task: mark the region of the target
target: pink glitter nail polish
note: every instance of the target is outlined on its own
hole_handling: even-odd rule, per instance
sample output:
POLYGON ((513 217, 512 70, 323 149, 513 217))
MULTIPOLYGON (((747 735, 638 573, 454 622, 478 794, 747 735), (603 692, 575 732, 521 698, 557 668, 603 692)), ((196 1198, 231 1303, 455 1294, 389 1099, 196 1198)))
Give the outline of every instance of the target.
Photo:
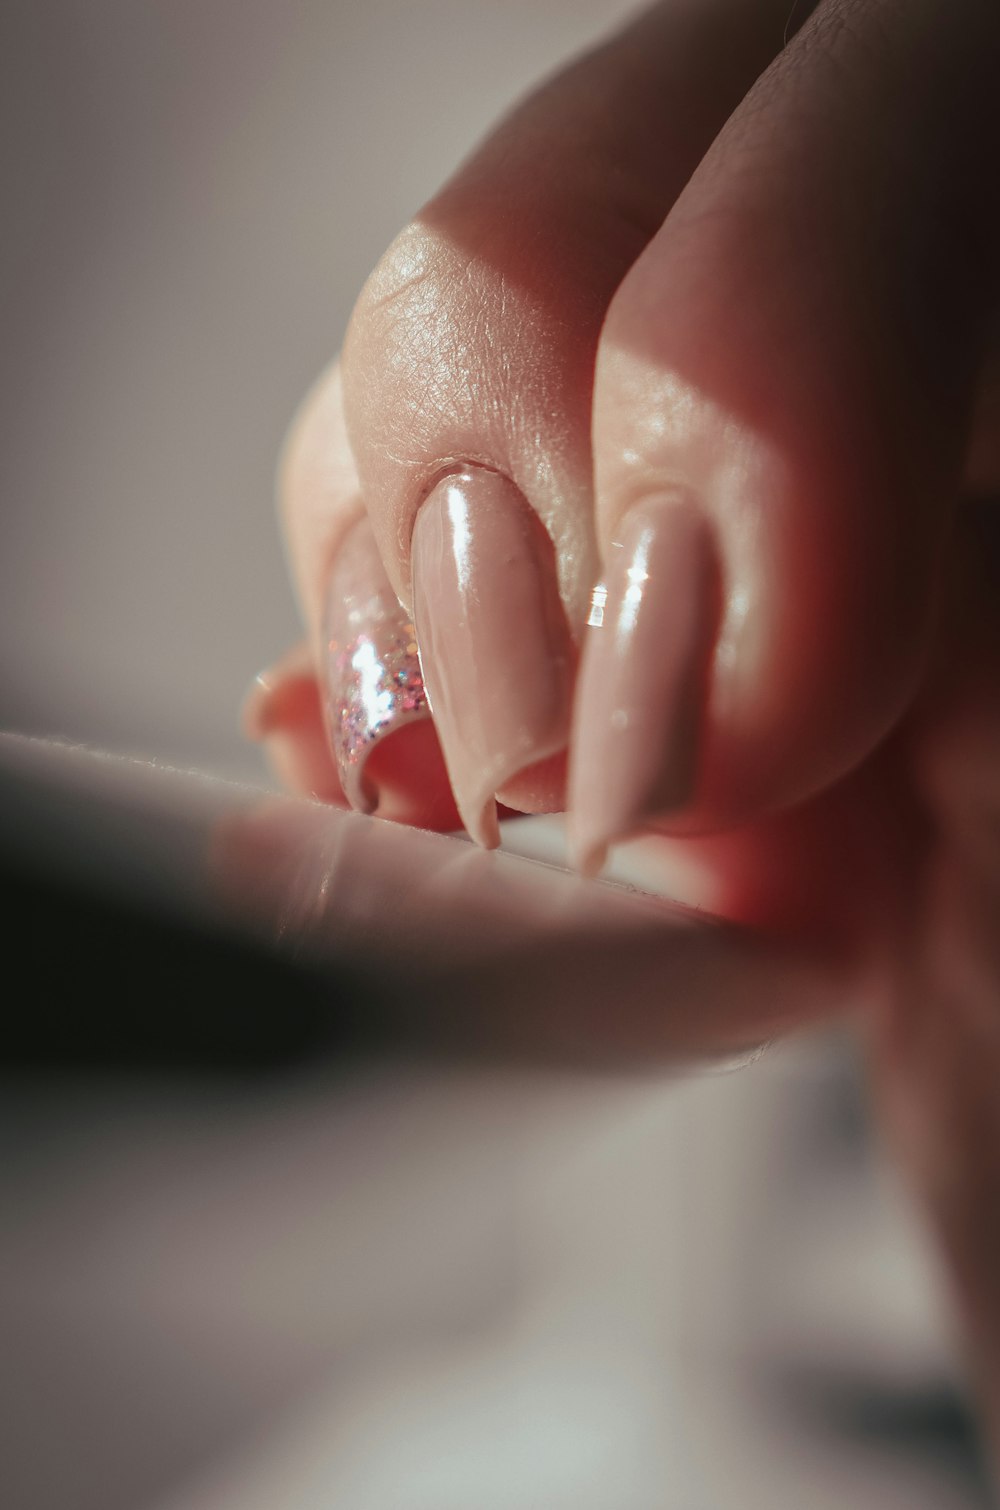
POLYGON ((325 639, 326 713, 330 742, 346 797, 357 811, 372 813, 377 805, 377 794, 365 777, 366 761, 378 743, 407 724, 431 718, 418 656, 414 627, 389 583, 366 516, 353 526, 342 545, 332 569, 328 590, 325 639))

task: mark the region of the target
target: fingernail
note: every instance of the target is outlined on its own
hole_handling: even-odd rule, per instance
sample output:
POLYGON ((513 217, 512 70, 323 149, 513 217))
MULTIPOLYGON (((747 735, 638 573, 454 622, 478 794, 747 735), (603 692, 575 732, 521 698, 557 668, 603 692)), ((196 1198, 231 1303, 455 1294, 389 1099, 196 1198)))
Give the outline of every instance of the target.
POLYGON ((634 833, 647 819, 684 807, 694 791, 701 705, 714 616, 714 555, 707 525, 688 499, 679 494, 647 500, 627 512, 611 552, 602 613, 593 614, 586 633, 578 683, 569 779, 570 843, 577 867, 587 875, 600 872, 611 844, 634 833))
POLYGON ((315 670, 308 642, 302 641, 256 676, 247 693, 242 706, 241 719, 244 735, 254 742, 262 742, 277 729, 299 721, 299 709, 311 690, 315 697, 315 670))
POLYGON ((558 592, 553 544, 517 487, 503 475, 471 465, 442 479, 419 509, 413 533, 412 562, 415 620, 425 681, 459 811, 470 835, 486 849, 499 843, 495 793, 523 769, 565 748, 569 731, 573 645, 558 592))
POLYGON ((332 569, 327 592, 325 649, 326 679, 326 719, 330 743, 345 796, 357 811, 372 813, 378 806, 378 791, 366 774, 367 760, 380 744, 408 724, 431 718, 418 657, 414 627, 386 575, 367 516, 354 525, 341 545, 332 569))
POLYGON ((243 705, 243 728, 249 738, 262 744, 268 765, 281 785, 294 792, 328 802, 343 802, 342 787, 332 759, 323 719, 322 701, 310 645, 304 641, 256 677, 243 705))

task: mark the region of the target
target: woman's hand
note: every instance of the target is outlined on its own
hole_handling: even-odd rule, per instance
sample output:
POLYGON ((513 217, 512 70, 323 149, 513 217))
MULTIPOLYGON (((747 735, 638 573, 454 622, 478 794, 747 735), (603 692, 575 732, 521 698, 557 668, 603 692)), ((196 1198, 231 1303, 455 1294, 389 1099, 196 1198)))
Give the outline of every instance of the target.
POLYGON ((284 517, 309 637, 303 659, 255 698, 250 719, 279 742, 290 781, 395 818, 447 827, 458 814, 481 844, 496 843, 496 799, 520 811, 567 810, 578 863, 595 872, 613 843, 654 827, 697 882, 692 900, 770 933, 810 940, 837 960, 848 1000, 866 1007, 884 1110, 936 1212, 978 1332, 985 1376, 1000 1385, 1000 719, 1000 512, 985 499, 1000 489, 998 286, 1000 13, 991 0, 821 0, 784 46, 789 0, 676 0, 655 9, 538 91, 500 126, 388 250, 359 299, 342 356, 303 406, 283 466, 284 517), (336 761, 322 742, 324 703, 336 761))

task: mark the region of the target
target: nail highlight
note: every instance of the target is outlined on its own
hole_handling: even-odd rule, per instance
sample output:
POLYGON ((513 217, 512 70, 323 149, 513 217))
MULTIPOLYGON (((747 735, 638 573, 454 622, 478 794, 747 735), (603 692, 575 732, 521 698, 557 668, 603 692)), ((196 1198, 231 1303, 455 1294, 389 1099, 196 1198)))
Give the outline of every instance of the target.
POLYGON ((570 840, 576 866, 587 875, 602 869, 610 845, 636 832, 648 819, 683 807, 693 795, 702 700, 714 620, 715 555, 706 522, 684 494, 647 499, 629 510, 612 547, 600 613, 593 613, 586 634, 578 684, 569 780, 570 840))
POLYGON ((414 626, 388 580, 367 516, 354 525, 343 542, 334 563, 328 588, 324 655, 327 687, 326 714, 329 740, 346 798, 356 810, 370 814, 377 808, 378 794, 365 774, 366 763, 376 746, 407 724, 431 718, 418 656, 414 626))
POLYGON ((553 546, 543 526, 513 482, 500 474, 471 464, 443 478, 420 507, 413 532, 412 564, 415 621, 425 682, 458 808, 471 837, 488 849, 499 843, 495 793, 524 768, 560 751, 568 742, 574 647, 558 593, 553 546))

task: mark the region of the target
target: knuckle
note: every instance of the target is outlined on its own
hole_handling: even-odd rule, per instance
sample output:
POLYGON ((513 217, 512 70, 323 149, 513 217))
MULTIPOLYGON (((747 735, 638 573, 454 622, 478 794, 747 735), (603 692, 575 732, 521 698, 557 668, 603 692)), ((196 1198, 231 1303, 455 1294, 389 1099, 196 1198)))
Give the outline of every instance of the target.
POLYGON ((409 379, 417 369, 437 360, 455 343, 460 311, 455 308, 463 281, 461 265, 437 236, 415 222, 399 235, 380 260, 364 286, 351 319, 345 350, 345 360, 354 377, 359 366, 377 375, 381 383, 396 375, 409 379))
POLYGON ((345 394, 350 416, 360 417, 369 440, 376 435, 378 448, 392 459, 412 458, 427 448, 431 437, 467 401, 469 353, 476 346, 483 319, 463 257, 433 230, 415 222, 401 233, 386 251, 367 281, 350 320, 344 351, 345 394))

